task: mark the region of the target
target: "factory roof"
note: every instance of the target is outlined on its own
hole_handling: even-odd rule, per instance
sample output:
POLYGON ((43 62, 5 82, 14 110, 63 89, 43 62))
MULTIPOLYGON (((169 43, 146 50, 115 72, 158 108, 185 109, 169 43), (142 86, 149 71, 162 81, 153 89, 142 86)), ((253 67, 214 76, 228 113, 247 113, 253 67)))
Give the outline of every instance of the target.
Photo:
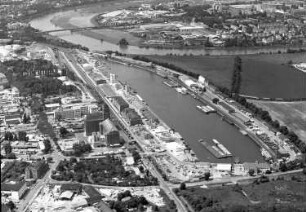
POLYGON ((2 183, 1 186, 1 191, 18 191, 24 186, 25 182, 23 181, 19 182, 13 183, 2 183))
POLYGON ((105 120, 101 123, 103 127, 103 130, 104 134, 107 134, 114 131, 118 131, 116 127, 110 119, 107 119, 105 120))
POLYGON ((86 121, 94 121, 103 119, 103 114, 100 112, 94 112, 96 113, 88 114, 86 117, 86 121))

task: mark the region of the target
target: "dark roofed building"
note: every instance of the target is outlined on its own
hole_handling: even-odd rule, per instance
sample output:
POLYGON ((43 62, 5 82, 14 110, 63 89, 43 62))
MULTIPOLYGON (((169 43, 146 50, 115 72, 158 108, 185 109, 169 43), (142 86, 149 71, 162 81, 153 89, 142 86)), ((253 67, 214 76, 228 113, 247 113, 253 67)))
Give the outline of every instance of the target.
POLYGON ((27 189, 27 187, 25 181, 20 181, 22 182, 8 183, 2 183, 1 186, 1 192, 2 196, 4 194, 10 195, 12 200, 15 201, 19 201, 22 197, 26 191, 27 189))
POLYGON ((143 124, 142 121, 142 120, 139 114, 133 109, 129 108, 125 108, 122 112, 121 115, 122 113, 122 115, 126 120, 129 124, 131 126, 133 126, 139 124, 143 124))
POLYGON ((11 209, 6 205, 5 204, 1 204, 1 212, 11 212, 11 209))
POLYGON ((100 133, 104 135, 105 135, 107 144, 109 146, 115 146, 120 145, 120 136, 119 132, 117 128, 111 120, 107 119, 100 123, 100 133))
POLYGON ((30 165, 31 166, 26 167, 25 172, 25 178, 28 179, 35 179, 42 178, 49 169, 49 167, 48 163, 44 160, 40 160, 35 163, 30 165))
POLYGON ((129 107, 129 105, 122 97, 118 96, 111 98, 111 100, 113 104, 117 109, 118 111, 122 112, 124 109, 129 107))
POLYGON ((92 204, 98 203, 102 200, 102 196, 94 187, 86 185, 86 186, 83 187, 84 192, 90 197, 86 198, 87 201, 89 205, 94 205, 92 204))
POLYGON ((88 114, 85 119, 85 128, 86 136, 90 136, 92 133, 93 132, 98 132, 99 130, 99 123, 105 120, 103 113, 99 112, 95 112, 97 113, 88 114))
POLYGON ((81 184, 73 183, 69 183, 65 184, 62 184, 61 187, 61 192, 68 191, 70 191, 74 193, 78 193, 77 194, 81 193, 82 189, 82 185, 81 184))

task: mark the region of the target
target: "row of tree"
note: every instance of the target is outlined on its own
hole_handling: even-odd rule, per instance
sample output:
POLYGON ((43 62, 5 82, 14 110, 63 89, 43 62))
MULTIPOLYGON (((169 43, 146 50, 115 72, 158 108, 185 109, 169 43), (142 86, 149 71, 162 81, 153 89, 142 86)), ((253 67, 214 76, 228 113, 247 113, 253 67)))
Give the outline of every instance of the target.
POLYGON ((199 74, 189 71, 186 70, 180 67, 174 65, 170 63, 162 62, 153 60, 143 56, 138 56, 138 55, 133 57, 134 60, 138 60, 146 62, 151 62, 157 65, 164 66, 162 67, 168 68, 170 69, 178 72, 192 77, 197 79, 199 76, 199 74))
POLYGON ((273 120, 270 115, 268 111, 264 110, 253 103, 247 101, 247 99, 238 95, 234 95, 228 88, 222 87, 218 87, 219 91, 223 93, 226 97, 230 97, 243 106, 248 110, 252 112, 253 115, 265 121, 266 122, 277 131, 278 131, 288 138, 291 143, 295 144, 295 146, 299 148, 302 153, 306 153, 306 143, 301 140, 294 132, 289 130, 287 126, 281 125, 280 124, 278 120, 273 120))
POLYGON ((239 94, 240 90, 241 82, 242 63, 242 61, 240 57, 238 56, 236 56, 234 60, 233 72, 232 75, 231 92, 233 94, 239 94))

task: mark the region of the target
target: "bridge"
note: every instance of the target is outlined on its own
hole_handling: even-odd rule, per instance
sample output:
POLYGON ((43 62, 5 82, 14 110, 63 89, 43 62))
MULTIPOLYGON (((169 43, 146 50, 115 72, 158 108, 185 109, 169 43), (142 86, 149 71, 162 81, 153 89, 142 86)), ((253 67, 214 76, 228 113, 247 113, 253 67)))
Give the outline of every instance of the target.
POLYGON ((91 26, 89 27, 83 27, 67 28, 58 29, 54 30, 40 31, 37 32, 38 34, 41 33, 45 34, 54 32, 68 31, 73 32, 81 31, 90 30, 97 29, 101 29, 104 27, 102 26, 91 26))

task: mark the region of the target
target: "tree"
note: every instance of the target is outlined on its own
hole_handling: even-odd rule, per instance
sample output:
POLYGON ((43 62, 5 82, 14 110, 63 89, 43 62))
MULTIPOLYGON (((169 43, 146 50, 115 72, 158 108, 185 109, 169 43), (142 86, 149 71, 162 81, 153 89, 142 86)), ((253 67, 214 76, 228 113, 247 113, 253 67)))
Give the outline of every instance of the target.
POLYGON ((5 154, 7 155, 11 153, 12 152, 12 148, 10 142, 6 143, 4 146, 5 154))
POLYGON ((11 211, 15 209, 16 208, 16 204, 15 206, 14 202, 10 201, 6 204, 7 206, 11 211))
POLYGON ((51 158, 53 157, 48 157, 47 160, 48 163, 51 163, 53 159, 51 158))
POLYGON ((125 46, 129 45, 129 44, 125 38, 122 38, 119 42, 118 44, 121 46, 125 46))
POLYGON ((248 172, 250 176, 254 176, 255 172, 255 170, 254 169, 250 169, 248 172))
POLYGON ((7 155, 7 159, 16 159, 16 155, 14 153, 10 153, 7 155))
POLYGON ((217 98, 213 98, 212 102, 215 104, 217 104, 219 101, 219 99, 217 98))
POLYGON ((68 131, 65 127, 61 127, 59 131, 60 131, 60 135, 62 138, 66 136, 69 132, 68 131))
POLYGON ((5 139, 3 140, 13 141, 14 137, 13 133, 9 132, 5 132, 5 139))
POLYGON ((19 131, 18 134, 18 139, 21 141, 26 141, 27 142, 28 141, 27 134, 25 131, 19 131))
POLYGON ((184 182, 180 184, 180 190, 186 190, 186 184, 184 182))
POLYGON ((45 148, 43 149, 43 153, 46 154, 50 152, 51 148, 51 144, 50 140, 46 139, 45 141, 44 139, 44 144, 45 148))
POLYGON ((288 168, 285 162, 281 162, 279 168, 280 171, 285 172, 289 169, 288 168))
POLYGON ((204 179, 207 181, 208 181, 211 175, 210 172, 206 172, 204 175, 204 179))

